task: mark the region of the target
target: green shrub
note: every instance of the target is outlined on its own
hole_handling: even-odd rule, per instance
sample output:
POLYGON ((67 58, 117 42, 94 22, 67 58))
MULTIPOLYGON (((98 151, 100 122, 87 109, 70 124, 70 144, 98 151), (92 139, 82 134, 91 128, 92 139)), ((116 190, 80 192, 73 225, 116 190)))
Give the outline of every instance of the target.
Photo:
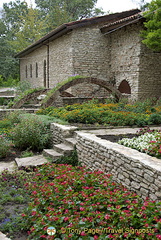
POLYGON ((24 115, 24 111, 20 110, 16 110, 9 112, 6 116, 7 120, 11 122, 11 124, 18 123, 20 122, 21 116, 23 113, 24 115))
POLYGON ((150 115, 149 120, 149 124, 160 124, 161 122, 161 115, 156 113, 154 113, 150 115))
POLYGON ((31 148, 31 150, 37 150, 39 151, 48 146, 50 142, 50 134, 49 127, 43 122, 41 120, 38 116, 32 115, 31 114, 29 118, 23 117, 19 123, 13 128, 13 133, 12 131, 11 137, 13 140, 16 147, 20 149, 24 149, 31 148))
POLYGON ((7 139, 5 134, 1 134, 3 135, 0 135, 0 158, 2 158, 8 156, 12 151, 11 152, 13 145, 11 141, 7 139))
POLYGON ((76 149, 70 154, 72 155, 67 156, 63 156, 56 160, 55 163, 58 164, 68 164, 74 166, 78 166, 79 165, 78 162, 78 158, 76 149))

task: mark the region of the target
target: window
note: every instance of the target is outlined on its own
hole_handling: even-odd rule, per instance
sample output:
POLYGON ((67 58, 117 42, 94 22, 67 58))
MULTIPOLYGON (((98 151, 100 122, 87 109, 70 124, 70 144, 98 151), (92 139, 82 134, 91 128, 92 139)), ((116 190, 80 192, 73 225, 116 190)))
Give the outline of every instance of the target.
POLYGON ((30 64, 30 76, 32 79, 32 64, 30 64))
POLYGON ((47 73, 47 67, 46 60, 44 60, 44 87, 46 87, 46 82, 47 78, 46 80, 47 75, 46 77, 47 73))
POLYGON ((38 78, 38 63, 36 61, 36 78, 38 78))
POLYGON ((26 64, 25 74, 26 72, 26 79, 28 77, 27 66, 26 64))

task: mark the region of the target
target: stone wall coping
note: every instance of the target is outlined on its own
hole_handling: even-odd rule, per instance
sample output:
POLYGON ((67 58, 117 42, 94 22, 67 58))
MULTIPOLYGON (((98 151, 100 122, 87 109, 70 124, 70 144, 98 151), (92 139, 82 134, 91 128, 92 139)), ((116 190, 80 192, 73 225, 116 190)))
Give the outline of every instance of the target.
POLYGON ((77 137, 79 137, 79 136, 87 140, 88 141, 94 142, 102 146, 106 149, 110 149, 132 160, 134 160, 134 162, 139 162, 151 168, 153 168, 154 171, 161 171, 161 159, 158 159, 154 157, 152 157, 144 153, 138 152, 137 150, 126 147, 122 145, 105 140, 99 138, 93 134, 81 132, 82 131, 76 131, 77 137))
POLYGON ((68 130, 69 131, 74 131, 78 129, 78 127, 67 125, 63 125, 56 123, 51 123, 51 125, 53 125, 63 130, 64 131, 68 130))

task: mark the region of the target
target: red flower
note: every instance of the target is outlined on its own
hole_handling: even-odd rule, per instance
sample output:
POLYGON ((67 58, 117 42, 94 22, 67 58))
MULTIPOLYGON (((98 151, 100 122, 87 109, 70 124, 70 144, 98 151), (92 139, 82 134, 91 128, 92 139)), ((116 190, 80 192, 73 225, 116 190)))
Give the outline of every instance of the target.
POLYGON ((65 217, 64 220, 65 222, 69 220, 69 217, 65 217))
POLYGON ((110 215, 106 214, 105 217, 105 218, 107 221, 110 217, 110 215))
POLYGON ((84 211, 85 209, 86 208, 80 207, 80 211, 84 211))

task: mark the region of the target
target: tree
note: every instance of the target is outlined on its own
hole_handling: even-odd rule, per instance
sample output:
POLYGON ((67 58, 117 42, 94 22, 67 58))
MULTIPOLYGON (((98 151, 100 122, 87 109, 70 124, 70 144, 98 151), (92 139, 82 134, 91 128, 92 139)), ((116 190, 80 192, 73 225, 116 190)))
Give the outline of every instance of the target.
POLYGON ((19 17, 21 21, 20 22, 18 26, 19 30, 19 31, 14 34, 14 40, 8 41, 12 47, 14 51, 19 52, 21 51, 39 39, 46 34, 46 25, 47 27, 45 20, 41 20, 40 16, 39 11, 38 9, 33 9, 31 6, 29 9, 28 7, 28 12, 26 15, 22 16, 19 17))
POLYGON ((6 34, 7 30, 5 25, 2 20, 1 18, 0 20, 0 75, 3 77, 4 81, 7 80, 12 74, 12 77, 16 79, 18 76, 18 61, 16 60, 12 57, 13 53, 7 40, 7 36, 6 34))
POLYGON ((96 10, 94 7, 97 2, 97 0, 47 0, 35 0, 35 2, 43 17, 47 17, 48 26, 48 30, 51 30, 56 27, 62 24, 67 22, 79 20, 80 19, 89 17, 102 14, 105 13, 100 9, 96 8, 96 10))
POLYGON ((140 1, 136 0, 131 0, 138 5, 140 9, 140 10, 145 11, 147 8, 149 4, 149 3, 146 2, 146 0, 138 0, 140 1))
POLYGON ((20 16, 27 14, 28 10, 28 8, 25 1, 21 2, 19 1, 21 0, 16 0, 16 1, 8 3, 9 4, 3 4, 3 8, 1 12, 0 27, 0 73, 1 74, 5 82, 8 78, 14 78, 14 79, 18 78, 19 73, 18 66, 18 60, 14 59, 14 56, 16 52, 12 47, 10 44, 10 41, 14 41, 15 33, 19 31, 19 26, 21 21, 20 16))
POLYGON ((149 4, 148 8, 148 12, 147 10, 144 14, 145 19, 146 17, 146 21, 144 24, 145 28, 147 28, 143 31, 142 35, 144 39, 142 42, 147 45, 147 47, 155 51, 161 52, 161 0, 154 0, 149 4))

